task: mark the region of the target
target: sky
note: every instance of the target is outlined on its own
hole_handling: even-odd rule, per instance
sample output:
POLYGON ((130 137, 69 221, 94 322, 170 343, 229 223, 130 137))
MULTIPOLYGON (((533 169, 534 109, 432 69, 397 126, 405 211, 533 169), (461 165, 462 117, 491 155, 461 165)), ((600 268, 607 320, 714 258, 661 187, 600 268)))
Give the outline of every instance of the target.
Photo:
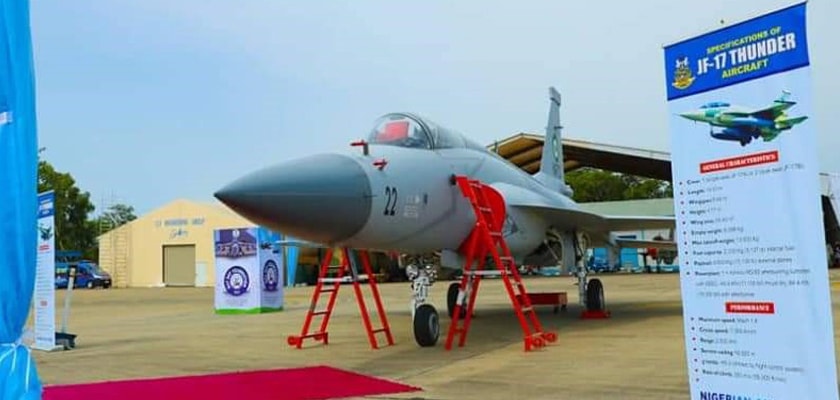
MULTIPOLYGON (((61 171, 70 172, 81 189, 90 192, 98 211, 113 201, 132 205, 140 215, 178 198, 212 202, 212 193, 233 179, 263 166, 314 153, 346 150, 351 141, 366 137, 377 117, 395 111, 414 111, 485 144, 522 132, 543 133, 548 109, 547 88, 554 85, 564 97, 561 112, 564 137, 671 152, 662 46, 734 22, 794 3, 780 0, 744 1, 705 0, 702 5, 670 0, 617 1, 613 0, 489 2, 463 1, 398 2, 381 0, 336 1, 218 0, 80 0, 72 2, 31 1, 31 24, 35 62, 39 140, 45 158, 61 171)), ((840 13, 840 2, 829 0, 809 1, 809 39, 813 84, 814 122, 818 127, 821 170, 840 173, 840 136, 833 134, 840 123, 840 78, 833 73, 840 61, 835 38, 840 37, 840 27, 831 19, 840 13)))

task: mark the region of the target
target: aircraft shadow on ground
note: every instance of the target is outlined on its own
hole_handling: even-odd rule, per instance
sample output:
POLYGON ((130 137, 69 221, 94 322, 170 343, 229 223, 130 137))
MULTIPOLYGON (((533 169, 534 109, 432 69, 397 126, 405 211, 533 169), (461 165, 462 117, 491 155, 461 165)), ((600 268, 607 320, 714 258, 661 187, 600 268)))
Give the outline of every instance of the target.
MULTIPOLYGON (((581 320, 580 316, 582 308, 577 304, 568 304, 567 309, 552 313, 553 306, 537 306, 537 313, 544 328, 553 330, 559 333, 611 329, 626 324, 632 324, 655 318, 682 316, 682 307, 678 301, 659 301, 657 302, 616 302, 607 304, 612 317, 602 320, 581 320)), ((517 343, 522 340, 522 331, 515 313, 510 305, 477 303, 467 342, 472 343, 491 342, 493 347, 517 343)), ((411 321, 410 310, 395 310, 387 310, 388 321, 394 330, 410 332, 411 321)), ((437 305, 441 321, 441 343, 445 340, 451 321, 446 312, 445 305, 437 305)), ((288 312, 302 313, 301 318, 305 318, 305 313, 309 306, 308 301, 306 304, 288 305, 284 308, 288 312)), ((347 315, 337 315, 332 318, 359 318, 356 310, 347 315)), ((369 309, 371 316, 375 318, 375 312, 369 309)), ((355 302, 354 298, 347 301, 355 302)))
MULTIPOLYGON (((523 334, 516 316, 509 305, 478 303, 464 347, 457 347, 457 337, 452 349, 448 352, 443 348, 451 321, 445 311, 441 309, 441 336, 437 345, 430 348, 418 348, 411 337, 411 317, 407 311, 389 312, 389 319, 396 341, 395 346, 381 352, 371 360, 358 366, 358 370, 385 375, 393 375, 399 370, 397 378, 404 379, 424 373, 446 365, 512 346, 523 346, 523 334), (405 359, 411 359, 413 369, 405 371, 405 359), (404 355, 395 357, 395 353, 404 355)), ((551 306, 538 306, 538 316, 543 327, 558 334, 558 342, 549 346, 548 351, 554 346, 573 346, 575 338, 564 338, 565 334, 577 337, 601 337, 605 340, 612 340, 617 336, 627 336, 644 335, 644 330, 621 329, 625 326, 642 323, 653 318, 679 318, 682 313, 680 302, 672 302, 618 303, 609 306, 613 317, 602 320, 583 320, 579 319, 581 308, 576 304, 569 304, 567 310, 554 314, 551 306)))
MULTIPOLYGON (((569 304, 565 311, 561 310, 556 314, 552 312, 552 306, 537 306, 539 319, 544 328, 552 330, 561 335, 565 332, 577 332, 610 329, 611 330, 619 326, 641 322, 652 318, 673 317, 678 317, 682 315, 681 305, 677 302, 648 302, 646 303, 616 303, 608 306, 612 314, 610 318, 601 320, 581 320, 580 316, 582 308, 576 304, 569 304)), ((522 341, 522 332, 518 319, 510 306, 477 304, 474 316, 472 320, 469 338, 476 342, 487 340, 494 342, 498 345, 498 341, 503 340, 512 344, 522 341)), ((443 315, 441 322, 442 334, 448 330, 450 323, 448 316, 443 315)))

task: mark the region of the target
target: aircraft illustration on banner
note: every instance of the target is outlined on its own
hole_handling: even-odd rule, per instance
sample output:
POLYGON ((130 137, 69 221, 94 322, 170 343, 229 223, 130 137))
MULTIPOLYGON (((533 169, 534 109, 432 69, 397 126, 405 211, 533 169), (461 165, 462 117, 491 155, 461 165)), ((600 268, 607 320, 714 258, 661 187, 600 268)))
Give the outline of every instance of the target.
MULTIPOLYGON (((411 113, 389 113, 378 119, 363 146, 363 150, 313 155, 267 167, 241 177, 214 193, 215 197, 246 219, 275 231, 302 240, 294 244, 321 247, 342 247, 401 253, 405 257, 408 276, 412 280, 415 340, 422 346, 432 346, 438 341, 439 330, 437 310, 425 300, 426 290, 417 290, 415 283, 431 285, 433 275, 427 265, 460 270, 464 264, 463 244, 474 229, 476 218, 471 203, 459 190, 454 176, 466 176, 490 187, 503 201, 505 220, 502 232, 517 265, 552 266, 578 267, 579 290, 588 310, 604 310, 603 287, 599 279, 587 280, 583 254, 589 247, 626 248, 654 248, 676 250, 673 240, 654 241, 618 238, 615 232, 654 229, 674 229, 674 217, 608 216, 587 212, 571 199, 572 189, 565 183, 559 112, 560 95, 552 86, 546 134, 539 172, 533 176, 458 132, 411 113)), ((449 288, 447 306, 451 317, 460 285, 454 281, 449 288)))
POLYGON ((737 141, 744 147, 754 139, 762 138, 766 142, 771 141, 784 131, 789 130, 794 126, 806 120, 808 116, 790 117, 784 112, 798 103, 788 100, 790 92, 784 90, 781 96, 770 105, 759 109, 750 109, 732 105, 726 102, 708 102, 696 110, 686 112, 679 114, 684 118, 698 122, 704 122, 710 124, 710 135, 716 139, 728 141, 737 141), (713 127, 722 127, 721 131, 715 132, 713 127))

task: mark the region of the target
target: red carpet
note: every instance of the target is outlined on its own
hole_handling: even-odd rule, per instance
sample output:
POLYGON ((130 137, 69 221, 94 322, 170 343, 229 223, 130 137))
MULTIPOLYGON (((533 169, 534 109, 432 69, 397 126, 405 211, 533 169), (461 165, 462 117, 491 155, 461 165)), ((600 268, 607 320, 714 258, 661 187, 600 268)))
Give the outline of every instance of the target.
POLYGON ((208 400, 302 400, 329 399, 416 391, 421 389, 325 366, 318 367, 179 377, 65 385, 47 386, 44 391, 43 400, 180 400, 185 399, 208 400))

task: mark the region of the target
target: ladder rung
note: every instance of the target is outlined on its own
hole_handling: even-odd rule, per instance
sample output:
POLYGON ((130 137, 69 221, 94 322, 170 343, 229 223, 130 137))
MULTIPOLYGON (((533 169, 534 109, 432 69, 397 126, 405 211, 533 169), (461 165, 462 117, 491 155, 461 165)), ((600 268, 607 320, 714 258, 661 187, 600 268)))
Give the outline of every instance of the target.
POLYGON ((499 276, 505 273, 499 270, 481 270, 477 271, 464 271, 464 274, 469 275, 493 276, 499 276))
POLYGON ((315 315, 325 315, 330 313, 330 310, 323 310, 319 311, 313 311, 312 313, 313 317, 315 315))
POLYGON ((373 333, 377 333, 386 332, 390 329, 384 328, 379 328, 381 329, 377 329, 370 331, 373 333))
MULTIPOLYGON (((346 276, 339 278, 328 278, 330 277, 319 278, 319 281, 325 283, 332 283, 337 282, 346 283, 350 283, 354 281, 352 276, 346 276)), ((369 280, 366 274, 360 274, 358 277, 358 281, 369 280)))
POLYGON ((302 335, 297 336, 298 338, 303 339, 317 337, 326 335, 326 332, 313 332, 313 333, 302 335))

